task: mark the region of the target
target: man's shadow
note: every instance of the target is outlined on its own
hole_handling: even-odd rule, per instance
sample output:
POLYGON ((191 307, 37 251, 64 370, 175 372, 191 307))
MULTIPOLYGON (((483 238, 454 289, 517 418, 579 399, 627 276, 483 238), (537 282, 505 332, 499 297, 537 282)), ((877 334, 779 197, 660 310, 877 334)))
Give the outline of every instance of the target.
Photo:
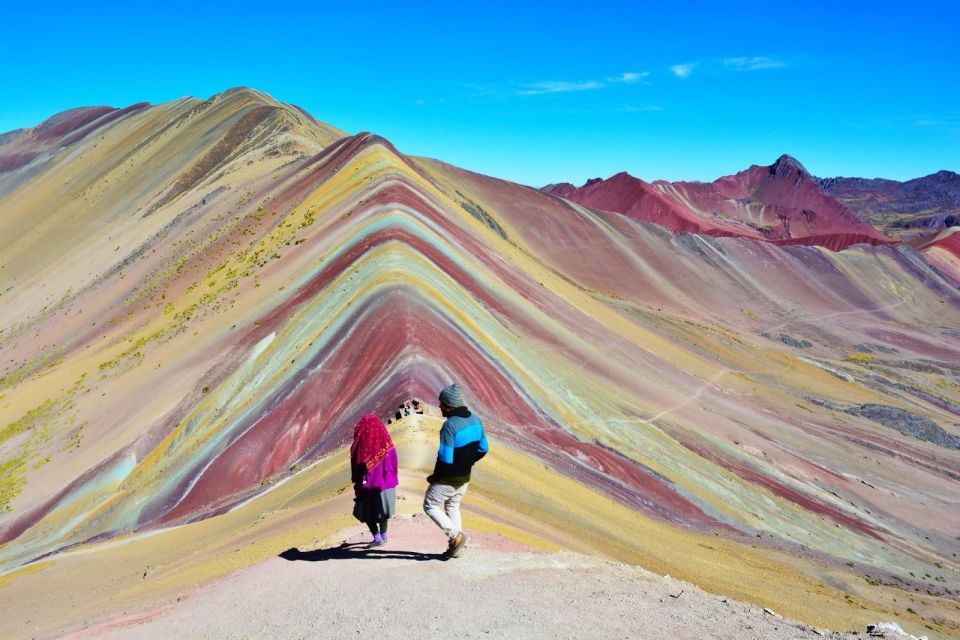
POLYGON ((279 557, 289 561, 305 561, 312 562, 332 560, 365 559, 404 559, 417 561, 446 560, 443 553, 431 554, 410 551, 386 549, 379 547, 370 548, 366 543, 349 543, 343 542, 340 546, 303 552, 296 548, 291 548, 279 554, 279 557))

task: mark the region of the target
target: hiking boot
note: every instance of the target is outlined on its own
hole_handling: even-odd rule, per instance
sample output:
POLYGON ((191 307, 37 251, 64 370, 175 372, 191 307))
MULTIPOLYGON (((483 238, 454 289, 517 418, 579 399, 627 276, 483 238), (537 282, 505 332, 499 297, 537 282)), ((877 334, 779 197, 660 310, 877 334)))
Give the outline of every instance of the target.
POLYGON ((455 541, 456 537, 448 539, 448 548, 443 552, 442 557, 445 559, 449 559, 453 556, 451 554, 455 541))
POLYGON ((367 546, 371 548, 381 546, 386 544, 386 540, 379 534, 376 534, 372 542, 367 546))
POLYGON ((457 557, 465 544, 467 540, 465 533, 461 532, 455 537, 450 539, 448 549, 444 556, 446 558, 453 558, 457 557))

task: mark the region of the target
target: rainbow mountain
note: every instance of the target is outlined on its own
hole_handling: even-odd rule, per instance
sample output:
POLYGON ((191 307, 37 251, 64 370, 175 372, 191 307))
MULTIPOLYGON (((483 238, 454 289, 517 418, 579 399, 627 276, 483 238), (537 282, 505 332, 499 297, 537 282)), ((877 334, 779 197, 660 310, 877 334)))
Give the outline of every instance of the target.
MULTIPOLYGON (((370 411, 386 418, 411 397, 432 402, 441 387, 456 379, 487 426, 493 449, 471 485, 473 524, 549 549, 572 549, 625 560, 813 622, 843 626, 895 615, 945 635, 958 634, 960 594, 960 294, 954 236, 950 228, 922 248, 884 241, 837 250, 728 234, 696 235, 400 151, 372 133, 347 134, 261 92, 240 87, 204 100, 73 110, 0 138, 0 583, 9 602, 42 590, 45 576, 69 577, 78 593, 87 587, 83 550, 147 539, 151 556, 178 566, 155 591, 122 591, 146 599, 262 559, 303 531, 304 513, 331 527, 349 515, 345 450, 358 417, 370 411), (233 545, 251 549, 224 561, 233 545)), ((440 417, 430 414, 394 422, 406 486, 423 486, 440 417)), ((130 553, 97 569, 117 579, 148 562, 130 553)))

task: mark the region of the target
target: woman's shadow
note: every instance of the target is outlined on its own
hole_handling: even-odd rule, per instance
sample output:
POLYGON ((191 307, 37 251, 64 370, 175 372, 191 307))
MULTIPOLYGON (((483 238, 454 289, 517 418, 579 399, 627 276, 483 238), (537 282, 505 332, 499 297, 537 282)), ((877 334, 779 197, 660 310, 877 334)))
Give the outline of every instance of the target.
POLYGON ((349 543, 345 542, 336 547, 306 551, 301 551, 295 547, 280 553, 279 557, 289 561, 305 561, 312 562, 332 560, 371 559, 404 559, 417 561, 444 560, 448 559, 442 553, 430 554, 410 551, 386 549, 379 547, 370 548, 367 543, 349 543))

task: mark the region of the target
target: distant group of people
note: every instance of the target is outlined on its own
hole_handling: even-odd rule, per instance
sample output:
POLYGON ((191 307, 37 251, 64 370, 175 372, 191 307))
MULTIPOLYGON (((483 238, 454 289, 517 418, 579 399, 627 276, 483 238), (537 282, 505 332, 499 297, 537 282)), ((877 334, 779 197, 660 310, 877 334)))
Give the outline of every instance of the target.
MULTIPOLYGON (((428 485, 423 502, 424 511, 448 537, 448 548, 443 554, 445 558, 457 557, 468 540, 462 529, 460 504, 467 491, 472 465, 489 451, 481 419, 467 409, 461 388, 455 383, 441 390, 438 400, 440 411, 445 420, 439 432, 439 445, 434 470, 427 478, 428 485)), ((388 521, 396 512, 396 487, 398 483, 398 460, 395 446, 385 425, 378 417, 369 414, 362 417, 355 427, 351 453, 351 476, 355 491, 354 516, 368 526, 373 537, 370 547, 382 546, 388 542, 388 521)), ((418 402, 414 410, 422 414, 422 405, 418 402)))

